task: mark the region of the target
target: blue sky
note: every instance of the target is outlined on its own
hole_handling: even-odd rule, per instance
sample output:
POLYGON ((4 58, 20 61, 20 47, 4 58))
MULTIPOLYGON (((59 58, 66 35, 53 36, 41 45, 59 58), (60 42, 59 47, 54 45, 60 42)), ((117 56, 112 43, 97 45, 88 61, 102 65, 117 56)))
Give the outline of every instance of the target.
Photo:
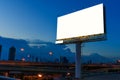
MULTIPOLYGON (((107 38, 107 40, 105 41, 98 42, 84 43, 82 53, 86 55, 90 54, 91 53, 99 53, 102 55, 110 57, 115 57, 120 56, 120 36, 119 38, 120 30, 120 12, 119 5, 120 1, 119 0, 115 1, 117 0, 0 0, 0 36, 12 38, 29 40, 33 40, 37 39, 54 43, 56 39, 57 18, 58 17, 75 11, 79 10, 96 5, 96 4, 103 3, 105 7, 106 19, 107 38)), ((75 46, 73 45, 67 45, 72 49, 70 50, 75 51, 75 46)))

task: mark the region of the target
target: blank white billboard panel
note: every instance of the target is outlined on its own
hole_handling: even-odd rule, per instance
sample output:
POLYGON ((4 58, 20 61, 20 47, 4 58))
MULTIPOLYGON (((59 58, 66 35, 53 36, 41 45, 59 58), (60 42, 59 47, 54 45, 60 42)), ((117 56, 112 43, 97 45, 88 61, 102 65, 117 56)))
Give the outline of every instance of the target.
POLYGON ((88 8, 78 11, 72 13, 59 17, 58 16, 57 23, 57 40, 62 40, 66 39, 79 37, 84 36, 94 35, 99 34, 104 34, 104 25, 103 10, 103 4, 101 4, 88 8))

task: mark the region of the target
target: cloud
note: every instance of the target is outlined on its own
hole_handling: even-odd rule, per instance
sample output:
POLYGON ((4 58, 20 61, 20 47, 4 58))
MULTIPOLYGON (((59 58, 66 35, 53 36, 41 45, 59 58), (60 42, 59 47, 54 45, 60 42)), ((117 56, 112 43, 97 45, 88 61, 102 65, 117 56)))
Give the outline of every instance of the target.
POLYGON ((57 45, 51 42, 47 42, 39 40, 35 40, 33 41, 29 41, 29 44, 33 44, 31 46, 31 52, 41 57, 42 56, 47 59, 51 59, 55 58, 53 59, 58 58, 59 60, 60 56, 64 56, 68 58, 69 59, 71 59, 71 56, 73 60, 74 55, 69 48, 65 45, 57 45), (49 52, 52 52, 52 54, 53 52, 52 57, 50 57, 49 52))

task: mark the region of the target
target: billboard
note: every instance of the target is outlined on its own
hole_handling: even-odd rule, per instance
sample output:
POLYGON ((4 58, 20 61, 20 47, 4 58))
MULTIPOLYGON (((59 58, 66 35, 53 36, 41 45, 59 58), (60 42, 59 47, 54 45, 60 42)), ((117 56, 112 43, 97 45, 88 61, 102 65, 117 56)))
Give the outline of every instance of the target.
POLYGON ((104 23, 103 4, 99 4, 95 6, 94 6, 81 10, 75 12, 62 16, 58 17, 57 20, 57 30, 56 43, 65 43, 65 42, 69 43, 73 43, 81 41, 82 42, 94 40, 100 39, 101 37, 101 40, 104 35, 104 23))

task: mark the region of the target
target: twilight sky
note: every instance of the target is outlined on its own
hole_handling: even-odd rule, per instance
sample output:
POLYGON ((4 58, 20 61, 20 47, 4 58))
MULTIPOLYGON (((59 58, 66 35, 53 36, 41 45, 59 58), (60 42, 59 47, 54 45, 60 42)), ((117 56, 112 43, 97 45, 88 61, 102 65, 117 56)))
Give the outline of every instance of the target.
MULTIPOLYGON (((32 40, 36 40, 36 39, 44 41, 52 42, 54 43, 56 39, 57 18, 58 17, 75 11, 79 10, 96 5, 96 4, 103 3, 105 7, 106 23, 107 35, 107 39, 106 41, 96 42, 84 43, 83 46, 82 54, 87 55, 91 53, 99 53, 102 55, 110 57, 115 57, 120 56, 120 36, 119 38, 120 30, 120 4, 119 6, 120 1, 118 0, 0 0, 0 36, 5 37, 19 39, 32 40)), ((70 50, 75 51, 74 45, 67 45, 72 49, 70 50)))

